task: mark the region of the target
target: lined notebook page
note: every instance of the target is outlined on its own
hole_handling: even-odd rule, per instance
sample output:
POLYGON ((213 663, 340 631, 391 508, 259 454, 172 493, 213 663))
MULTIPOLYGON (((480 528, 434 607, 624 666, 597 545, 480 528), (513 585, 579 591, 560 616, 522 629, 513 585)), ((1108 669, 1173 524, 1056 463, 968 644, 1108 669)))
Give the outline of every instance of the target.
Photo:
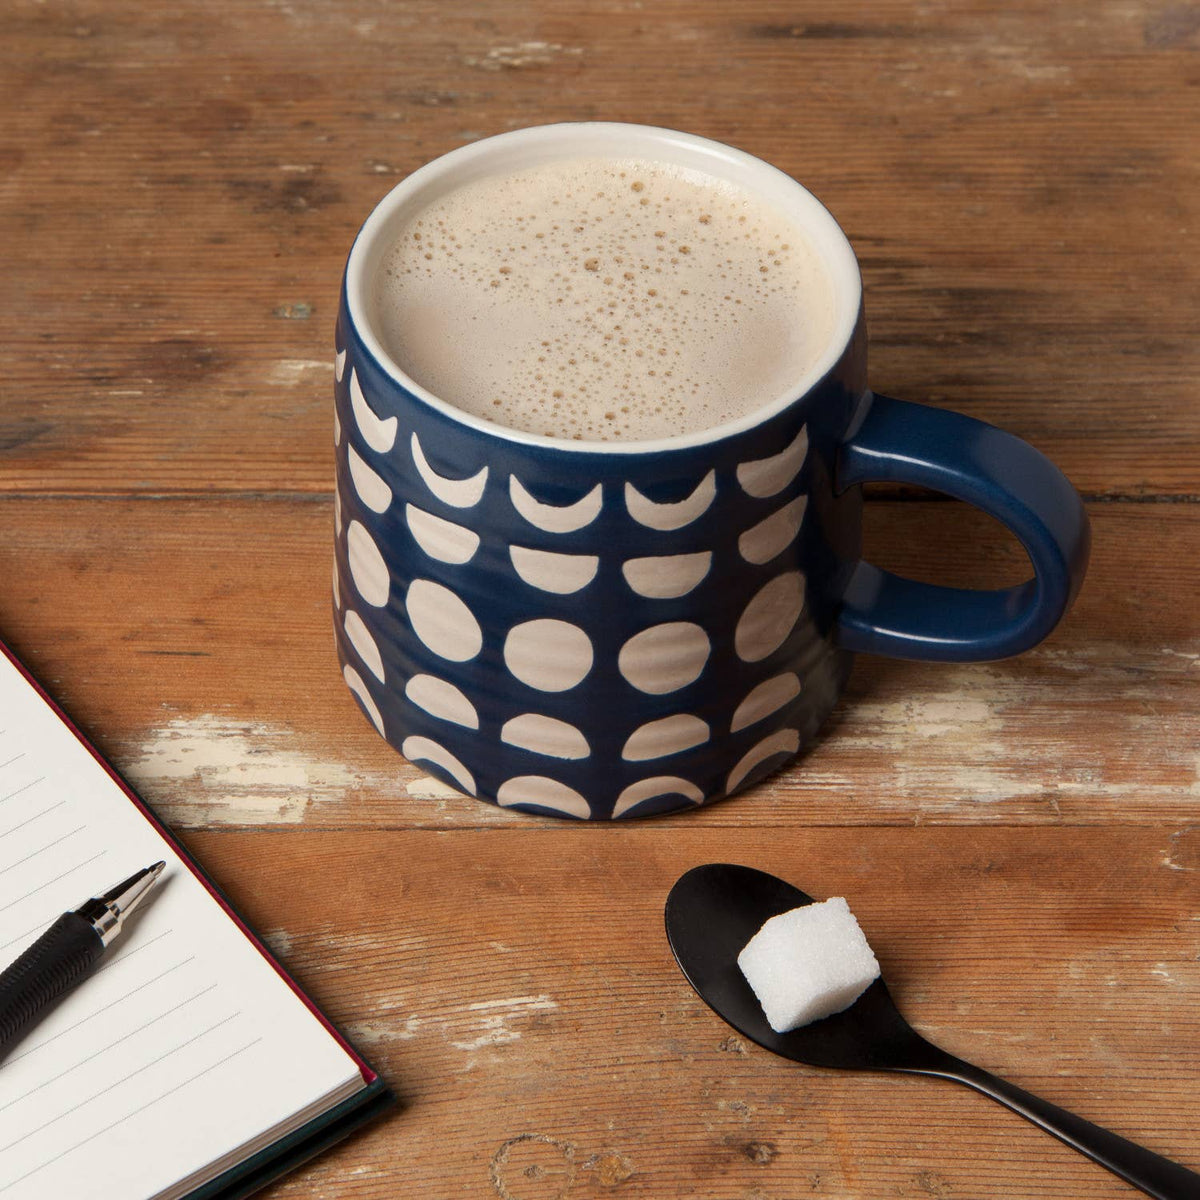
POLYGON ((60 915, 160 858, 168 867, 152 895, 101 959, 98 970, 13 1046, 0 1064, 0 1200, 141 1200, 184 1193, 208 1167, 267 1134, 297 1124, 296 1114, 324 1099, 351 1094, 364 1083, 355 1061, 285 983, 145 817, 9 661, 0 655, 0 966, 7 965, 60 915))

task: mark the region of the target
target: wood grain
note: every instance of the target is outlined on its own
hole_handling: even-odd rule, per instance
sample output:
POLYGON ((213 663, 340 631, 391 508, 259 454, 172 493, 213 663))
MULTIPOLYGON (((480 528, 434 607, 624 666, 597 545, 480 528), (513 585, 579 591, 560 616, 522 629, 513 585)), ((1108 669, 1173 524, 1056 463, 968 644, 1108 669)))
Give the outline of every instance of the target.
POLYGON ((676 969, 662 933, 662 903, 679 873, 717 855, 758 864, 818 895, 846 894, 876 950, 899 1005, 921 1031, 944 1047, 1178 1160, 1200 1168, 1194 1132, 1200 1119, 1200 1019, 1193 1001, 1200 984, 1195 874, 1163 864, 1158 833, 1143 829, 818 829, 744 830, 733 843, 685 819, 664 832, 651 825, 462 831, 194 834, 188 841, 321 1003, 397 1084, 404 1107, 385 1122, 268 1194, 274 1197, 499 1196, 506 1200, 620 1197, 969 1196, 979 1200, 1068 1196, 1124 1200, 1128 1187, 980 1096, 938 1081, 824 1072, 782 1062, 739 1038, 697 999, 676 969), (330 911, 329 877, 337 877, 338 913, 330 911))
MULTIPOLYGON (((665 891, 691 864, 733 858, 776 871, 818 895, 845 893, 864 923, 904 1010, 934 1041, 1196 1169, 1200 1064, 1200 435, 1197 253, 1200 6, 1183 0, 934 0, 564 0, 271 1, 9 0, 0 11, 0 632, 188 843, 292 969, 398 1087, 402 1109, 265 1193, 272 1200, 497 1197, 501 1200, 919 1198, 1120 1200, 1129 1188, 979 1096, 937 1081, 828 1074, 780 1063, 734 1036, 684 986, 660 934, 665 891), (397 756, 364 722, 338 677, 330 637, 332 327, 341 266, 359 223, 390 186, 429 158, 497 131, 551 121, 597 118, 672 125, 744 147, 813 187, 849 234, 861 261, 871 328, 872 384, 883 392, 965 410, 1031 439, 1093 500, 1094 564, 1076 609, 1048 643, 1010 663, 948 667, 862 659, 820 742, 800 762, 740 799, 683 817, 596 828, 519 816, 458 796, 397 756)), ((867 551, 885 566, 939 582, 992 587, 1023 577, 1024 556, 991 522, 957 505, 879 490, 867 513, 867 551)))
MULTIPOLYGON (((146 797, 179 827, 297 825, 314 828, 526 826, 539 823, 459 796, 398 757, 362 718, 341 681, 332 649, 329 585, 333 514, 327 499, 55 500, 12 497, 0 503, 0 629, 146 797)), ((1090 577, 1074 610, 1052 638, 1030 654, 1003 663, 951 666, 862 659, 821 740, 803 760, 746 796, 682 819, 712 827, 941 823, 1106 824, 1114 821, 1164 825, 1174 832, 1198 821, 1200 793, 1200 505, 1093 505, 1096 547, 1090 577)), ((868 552, 895 570, 967 586, 1001 585, 1024 576, 1023 554, 993 523, 957 503, 886 502, 868 505, 868 552)))
POLYGON ((606 0, 369 3, 299 0, 259 7, 227 1, 150 6, 125 0, 43 4, 17 0, 0 11, 0 99, 8 116, 0 142, 0 238, 7 249, 0 301, 0 489, 14 492, 328 491, 332 321, 341 266, 357 225, 391 184, 437 153, 511 127, 567 119, 617 119, 675 126, 738 144, 809 183, 842 222, 862 258, 873 336, 873 383, 882 391, 961 408, 1032 439, 1089 495, 1200 495, 1196 254, 1197 187, 1194 5, 1159 3, 829 3, 606 0))

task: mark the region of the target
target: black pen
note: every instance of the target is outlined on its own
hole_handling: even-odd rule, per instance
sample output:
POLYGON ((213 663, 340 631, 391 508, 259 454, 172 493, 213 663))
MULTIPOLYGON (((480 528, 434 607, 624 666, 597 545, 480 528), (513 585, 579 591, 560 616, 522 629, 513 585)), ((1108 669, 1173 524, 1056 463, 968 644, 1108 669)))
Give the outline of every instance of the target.
POLYGON ((0 1055, 38 1016, 50 1003, 90 974, 105 949, 120 932, 125 918, 145 897, 165 869, 165 861, 160 861, 134 874, 102 896, 90 899, 75 911, 64 914, 8 967, 0 974, 0 1055))

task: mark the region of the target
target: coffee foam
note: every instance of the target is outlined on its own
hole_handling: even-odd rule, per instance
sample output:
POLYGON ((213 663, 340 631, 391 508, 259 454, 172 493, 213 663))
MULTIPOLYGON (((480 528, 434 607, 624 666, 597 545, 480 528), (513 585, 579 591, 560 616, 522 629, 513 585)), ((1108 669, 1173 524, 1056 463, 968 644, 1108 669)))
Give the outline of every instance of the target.
POLYGON ((743 417, 779 398, 809 370, 827 347, 834 321, 834 299, 827 271, 796 221, 755 194, 722 180, 647 160, 587 157, 475 180, 436 199, 400 225, 375 277, 372 301, 375 327, 387 352, 407 374, 439 399, 481 419, 530 433, 585 440, 654 439, 707 429, 743 417))

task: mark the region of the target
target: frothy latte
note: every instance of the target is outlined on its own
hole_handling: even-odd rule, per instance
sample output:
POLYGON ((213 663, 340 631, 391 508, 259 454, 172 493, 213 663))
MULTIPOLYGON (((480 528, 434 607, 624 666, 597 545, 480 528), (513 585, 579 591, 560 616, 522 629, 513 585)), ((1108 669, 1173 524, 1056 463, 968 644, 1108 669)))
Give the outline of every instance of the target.
POLYGON ((808 371, 827 346, 834 324, 834 298, 825 268, 796 220, 748 190, 697 172, 639 159, 582 157, 475 180, 432 201, 399 226, 375 276, 372 319, 387 352, 406 373, 441 400, 484 420, 526 432, 586 440, 644 440, 703 430, 743 417, 778 399, 808 371))

